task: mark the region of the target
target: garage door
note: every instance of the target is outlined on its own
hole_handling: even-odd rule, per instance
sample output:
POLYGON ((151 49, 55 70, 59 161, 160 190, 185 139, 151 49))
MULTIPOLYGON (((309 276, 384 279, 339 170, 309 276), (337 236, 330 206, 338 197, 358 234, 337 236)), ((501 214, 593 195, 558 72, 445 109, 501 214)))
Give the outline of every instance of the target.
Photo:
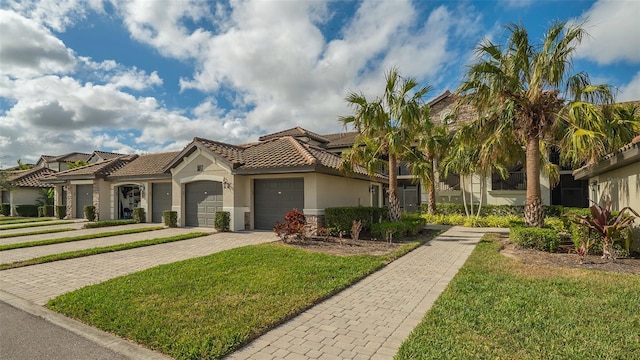
POLYGON ((163 212, 171 209, 172 188, 171 183, 152 183, 152 222, 157 223, 163 223, 163 212))
POLYGON ((200 181, 186 184, 185 189, 185 226, 214 227, 215 211, 222 211, 223 203, 222 198, 222 183, 213 181, 200 181))
POLYGON ((86 206, 93 205, 93 185, 77 185, 76 188, 76 218, 84 218, 84 207, 86 206))
POLYGON ((254 220, 256 229, 271 230, 276 222, 282 222, 286 213, 295 208, 302 212, 304 207, 304 179, 256 179, 254 182, 254 203, 255 213, 254 220))

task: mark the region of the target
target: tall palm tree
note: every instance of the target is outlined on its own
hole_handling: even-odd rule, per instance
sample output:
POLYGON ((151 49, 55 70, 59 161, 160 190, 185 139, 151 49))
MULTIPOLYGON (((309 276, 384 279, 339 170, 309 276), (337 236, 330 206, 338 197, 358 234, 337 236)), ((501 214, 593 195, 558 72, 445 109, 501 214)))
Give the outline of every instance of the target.
POLYGON ((511 24, 507 26, 508 36, 504 45, 495 44, 488 40, 483 40, 476 49, 477 62, 469 66, 463 83, 457 91, 462 97, 462 102, 475 106, 479 112, 480 134, 485 139, 508 138, 525 147, 526 184, 525 221, 528 226, 543 226, 543 209, 540 178, 541 168, 540 153, 546 142, 558 146, 562 152, 570 143, 573 150, 570 156, 578 161, 594 156, 593 149, 600 152, 605 136, 603 130, 606 122, 599 105, 613 102, 609 85, 591 86, 587 73, 572 74, 572 57, 586 33, 581 24, 569 25, 564 21, 551 24, 540 44, 532 43, 523 25, 511 24), (562 139, 557 135, 566 129, 562 139))
POLYGON ((423 98, 430 90, 429 86, 418 88, 418 82, 412 78, 402 78, 397 68, 393 68, 385 74, 386 84, 383 95, 371 100, 361 93, 350 92, 345 99, 354 111, 353 115, 338 118, 345 126, 352 126, 358 133, 352 148, 343 154, 343 158, 347 164, 352 163, 364 164, 371 175, 381 168, 377 167, 381 162, 387 165, 389 173, 389 217, 391 221, 398 221, 400 217, 400 207, 397 195, 398 164, 413 150, 413 145, 421 126, 421 109, 423 98))

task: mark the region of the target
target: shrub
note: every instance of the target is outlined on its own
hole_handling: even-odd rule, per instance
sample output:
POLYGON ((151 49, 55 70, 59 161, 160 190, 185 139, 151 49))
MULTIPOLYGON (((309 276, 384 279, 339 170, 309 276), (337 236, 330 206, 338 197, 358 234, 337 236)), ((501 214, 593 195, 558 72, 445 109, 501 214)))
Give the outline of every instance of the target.
POLYGON ((555 230, 547 228, 527 227, 516 226, 511 228, 510 233, 510 237, 511 241, 520 246, 550 252, 554 252, 558 249, 560 242, 560 238, 558 234, 555 230))
POLYGON ((88 205, 84 207, 84 211, 85 219, 87 219, 89 221, 95 221, 96 219, 96 210, 95 206, 91 205, 88 205))
MULTIPOLYGON (((512 215, 523 216, 524 212, 524 206, 518 205, 482 205, 480 216, 507 216, 512 215)), ((464 204, 438 203, 440 204, 436 204, 436 213, 444 215, 465 215, 464 204)), ((544 205, 544 211, 545 217, 558 217, 562 215, 565 210, 563 206, 557 205, 544 205)), ((422 212, 426 213, 426 204, 422 204, 422 212)), ((474 204, 474 211, 478 210, 475 204, 474 204)))
POLYGON ((379 239, 383 239, 389 242, 393 242, 391 240, 400 238, 405 235, 407 231, 405 222, 391 222, 387 221, 385 222, 376 223, 371 226, 371 232, 374 237, 379 239))
POLYGON ((8 203, 1 203, 0 206, 0 214, 5 216, 9 216, 10 214, 10 204, 8 203))
POLYGON ((66 206, 62 205, 59 205, 55 206, 55 215, 58 219, 62 219, 66 217, 66 206))
POLYGON ((52 205, 44 205, 42 206, 38 206, 38 217, 53 217, 54 215, 54 206, 52 205))
POLYGON ((371 231, 371 225, 388 218, 388 208, 366 207, 359 206, 357 207, 337 207, 325 209, 325 220, 327 227, 334 229, 337 232, 342 232, 345 234, 350 234, 353 223, 353 221, 362 221, 362 230, 367 231, 371 231))
POLYGON ((306 219, 304 215, 296 209, 294 209, 286 214, 283 223, 278 222, 274 225, 273 229, 279 238, 285 242, 291 237, 295 237, 302 240, 305 236, 306 230, 306 219))
POLYGON ((557 217, 549 217, 544 219, 544 227, 553 229, 557 232, 567 232, 567 230, 565 222, 561 219, 557 217))
POLYGON ((37 205, 15 205, 14 208, 15 211, 17 216, 30 217, 37 217, 38 215, 38 209, 37 205))
POLYGON ((38 206, 37 209, 38 217, 44 217, 44 210, 43 206, 38 206))
POLYGON ((144 208, 138 207, 137 208, 133 208, 133 219, 134 219, 136 223, 145 223, 146 221, 146 216, 144 208))
POLYGON ((115 226, 131 224, 135 224, 137 220, 131 219, 121 219, 117 220, 109 220, 97 221, 89 223, 84 224, 82 228, 97 228, 115 226))
POLYGON ((177 227, 177 213, 178 212, 174 211, 167 210, 163 212, 163 217, 164 223, 166 226, 174 228, 177 227))
POLYGON ((217 231, 226 232, 230 230, 230 212, 226 211, 220 211, 215 213, 215 217, 214 224, 215 228, 217 231))

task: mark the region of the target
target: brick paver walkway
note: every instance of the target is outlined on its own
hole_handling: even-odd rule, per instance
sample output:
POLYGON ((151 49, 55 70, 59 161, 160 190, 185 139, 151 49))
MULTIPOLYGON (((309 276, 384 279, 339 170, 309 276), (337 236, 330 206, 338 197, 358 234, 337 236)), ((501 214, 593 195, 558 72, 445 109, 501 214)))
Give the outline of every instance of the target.
MULTIPOLYGON (((50 299, 67 292, 89 285, 105 281, 115 277, 139 271, 159 265, 206 255, 237 247, 274 241, 278 239, 273 232, 240 232, 238 233, 221 233, 193 239, 158 245, 49 263, 1 271, 0 276, 0 289, 7 292, 40 305, 44 304, 50 299)), ((182 229, 183 232, 199 231, 197 229, 182 229)))
POLYGON ((392 359, 401 344, 419 322, 466 260, 477 243, 487 229, 477 229, 453 227, 430 242, 394 262, 360 282, 312 308, 260 337, 239 351, 229 356, 228 359, 369 359, 392 359))

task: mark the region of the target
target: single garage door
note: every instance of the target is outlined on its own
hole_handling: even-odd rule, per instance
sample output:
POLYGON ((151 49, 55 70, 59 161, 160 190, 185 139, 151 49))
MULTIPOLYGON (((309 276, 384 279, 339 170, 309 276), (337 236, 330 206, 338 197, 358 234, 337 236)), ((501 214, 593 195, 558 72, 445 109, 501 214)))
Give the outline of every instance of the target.
POLYGON ((93 205, 93 185, 77 185, 76 188, 76 218, 84 218, 84 207, 86 206, 93 205))
POLYGON ((255 213, 254 220, 256 229, 271 230, 276 222, 282 222, 286 213, 295 208, 302 212, 304 207, 304 179, 256 179, 254 182, 254 203, 255 213))
POLYGON ((200 181, 186 184, 185 189, 185 226, 214 227, 215 211, 222 211, 223 204, 222 187, 222 183, 213 181, 200 181))
POLYGON ((157 223, 163 223, 163 211, 171 210, 172 196, 172 188, 171 183, 152 183, 152 222, 157 223))

